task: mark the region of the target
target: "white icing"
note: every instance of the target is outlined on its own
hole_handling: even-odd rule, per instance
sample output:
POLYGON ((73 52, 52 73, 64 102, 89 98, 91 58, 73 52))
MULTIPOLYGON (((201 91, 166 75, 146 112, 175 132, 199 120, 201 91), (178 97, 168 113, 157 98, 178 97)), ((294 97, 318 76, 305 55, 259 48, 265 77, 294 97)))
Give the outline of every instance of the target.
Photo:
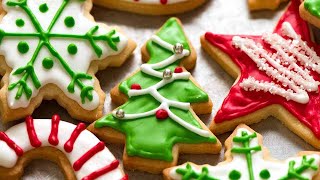
MULTIPOLYGON (((48 141, 49 136, 51 131, 51 119, 35 119, 34 122, 35 131, 39 140, 42 142, 42 147, 53 147, 58 149, 65 154, 71 164, 71 165, 75 162, 84 154, 90 149, 100 142, 100 140, 90 132, 87 130, 83 130, 75 142, 74 147, 72 152, 68 153, 64 151, 64 145, 69 139, 76 126, 68 122, 60 121, 58 133, 59 144, 56 146, 52 146, 48 141)), ((104 149, 96 154, 85 163, 80 170, 74 172, 77 178, 77 179, 81 179, 95 171, 100 169, 111 163, 115 158, 109 150, 105 147, 104 149)), ((12 140, 20 147, 26 152, 35 148, 31 146, 27 131, 26 123, 22 123, 17 125, 16 125, 6 131, 6 133, 11 140, 12 140)), ((14 167, 18 159, 17 155, 15 153, 4 141, 0 141, 0 166, 8 168, 14 167)), ((120 179, 124 176, 119 165, 118 168, 108 173, 101 176, 96 179, 120 179)))
MULTIPOLYGON (((271 160, 264 160, 262 151, 252 152, 252 160, 254 176, 254 180, 262 180, 259 175, 261 171, 267 169, 270 173, 270 180, 274 180, 279 179, 286 176, 288 172, 290 160, 295 162, 295 168, 299 166, 302 161, 302 157, 296 157, 290 158, 282 162, 271 160)), ((209 171, 207 174, 215 178, 225 180, 229 179, 229 174, 232 170, 236 170, 240 172, 241 176, 240 180, 250 180, 246 156, 243 154, 232 153, 233 158, 232 161, 228 163, 222 163, 216 166, 211 166, 207 165, 200 168, 194 166, 190 164, 195 172, 200 174, 203 167, 207 167, 209 171)), ((168 175, 174 180, 181 180, 182 176, 176 172, 177 169, 182 168, 186 169, 186 164, 184 165, 173 168, 168 175)), ((309 169, 300 174, 304 177, 311 180, 317 173, 319 171, 309 169)), ((306 156, 308 161, 311 157, 315 159, 313 164, 319 168, 320 162, 320 156, 317 154, 311 154, 306 156)), ((250 140, 250 147, 258 146, 259 144, 257 138, 250 140)), ((244 131, 249 134, 253 134, 246 129, 240 128, 237 132, 237 136, 241 138, 241 133, 244 131)), ((233 143, 231 147, 244 147, 237 143, 233 143)))
POLYGON ((251 39, 234 36, 233 41, 234 46, 240 49, 248 55, 257 65, 260 71, 264 71, 267 75, 273 79, 273 82, 267 82, 262 80, 258 80, 253 77, 246 78, 239 84, 245 91, 264 91, 284 97, 288 100, 292 100, 299 103, 304 104, 309 102, 309 97, 308 92, 317 92, 319 83, 313 77, 310 73, 310 70, 320 73, 320 58, 313 49, 308 46, 294 30, 288 22, 282 24, 282 37, 278 34, 269 34, 267 33, 262 36, 263 43, 269 44, 272 49, 276 51, 275 53, 268 51, 260 44, 255 42, 251 39), (290 38, 286 40, 284 37, 290 38))
MULTIPOLYGON (((115 36, 120 36, 120 41, 117 45, 118 51, 113 50, 104 42, 100 41, 96 41, 101 48, 103 53, 99 59, 88 41, 89 40, 73 39, 51 38, 50 41, 53 46, 65 60, 73 71, 77 73, 81 72, 86 73, 92 60, 102 60, 109 56, 118 54, 124 49, 127 44, 127 38, 121 34, 117 32, 115 36), (77 54, 71 56, 66 49, 70 43, 74 43, 78 48, 77 54)), ((67 88, 72 79, 62 67, 59 61, 51 55, 46 47, 42 47, 36 60, 34 66, 36 74, 42 86, 52 83, 56 85, 70 98, 76 101, 82 107, 87 110, 92 110, 98 107, 99 103, 99 97, 96 91, 92 91, 93 97, 92 101, 87 100, 82 104, 80 96, 80 88, 75 86, 75 93, 69 93, 67 88), (54 60, 54 65, 52 69, 48 70, 42 67, 42 60, 46 57, 52 57, 54 60)), ((84 35, 94 26, 99 25, 99 28, 95 35, 102 35, 112 30, 91 21, 84 16, 84 5, 79 1, 69 1, 65 9, 56 23, 51 32, 57 34, 73 34, 84 35), (72 28, 65 27, 64 20, 68 16, 73 16, 76 25, 72 28)), ((7 63, 14 73, 18 68, 23 67, 29 62, 37 46, 39 39, 25 38, 21 37, 17 38, 11 37, 5 37, 0 46, 0 54, 4 56, 7 63), (18 53, 17 46, 20 41, 26 41, 29 45, 29 51, 25 54, 18 53)), ((3 18, 0 24, 0 28, 6 32, 25 33, 32 33, 37 32, 33 26, 27 14, 20 7, 9 7, 5 4, 9 1, 7 0, 2 1, 3 7, 7 13, 3 18), (25 24, 23 27, 17 27, 15 21, 20 18, 24 20, 25 24)), ((28 5, 42 26, 43 29, 47 29, 51 20, 64 0, 27 0, 28 5), (49 9, 46 13, 40 12, 38 8, 42 3, 46 3, 49 9)), ((28 100, 24 93, 19 100, 14 99, 18 88, 12 90, 8 90, 8 94, 7 98, 9 107, 14 109, 28 106, 31 99, 28 100)), ((9 85, 20 80, 22 75, 13 75, 11 73, 9 77, 9 85)), ((30 77, 27 82, 33 92, 32 97, 37 96, 39 90, 34 87, 30 77)), ((83 80, 84 85, 93 86, 95 80, 83 80)))
MULTIPOLYGON (((126 114, 122 120, 128 120, 155 115, 158 110, 163 109, 167 111, 170 118, 182 126, 191 131, 201 136, 208 137, 212 136, 211 132, 206 131, 188 123, 182 119, 171 112, 170 107, 175 107, 184 110, 190 110, 190 103, 186 103, 170 100, 162 96, 157 90, 172 82, 176 80, 188 80, 190 76, 190 72, 173 73, 172 78, 168 79, 163 79, 163 73, 155 70, 160 69, 165 67, 173 63, 182 58, 190 55, 189 50, 184 49, 181 54, 174 54, 168 58, 158 63, 154 64, 143 64, 141 67, 141 71, 146 74, 160 78, 162 80, 156 84, 145 89, 137 90, 129 90, 128 94, 129 97, 142 95, 149 94, 154 98, 162 104, 157 108, 147 112, 134 114, 126 114)), ((173 52, 173 45, 166 42, 157 36, 152 36, 151 40, 166 49, 173 52)), ((116 116, 116 111, 113 111, 113 116, 117 117, 116 116)))
MULTIPOLYGON (((132 2, 146 4, 163 4, 159 1, 161 0, 124 0, 122 1, 132 2)), ((187 1, 188 0, 167 0, 167 3, 165 4, 174 4, 187 1)))

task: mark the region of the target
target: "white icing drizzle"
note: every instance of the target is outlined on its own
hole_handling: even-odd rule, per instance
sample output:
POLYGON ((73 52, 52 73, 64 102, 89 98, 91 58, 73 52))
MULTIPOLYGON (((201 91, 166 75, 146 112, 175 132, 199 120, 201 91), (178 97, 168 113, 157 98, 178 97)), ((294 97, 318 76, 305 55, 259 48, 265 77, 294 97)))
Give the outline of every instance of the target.
MULTIPOLYGON (((71 38, 67 39, 54 37, 50 37, 50 43, 65 60, 73 71, 77 73, 82 72, 86 74, 93 60, 102 60, 109 56, 117 55, 123 51, 127 45, 128 39, 117 31, 114 37, 118 36, 121 40, 117 45, 118 51, 114 51, 103 41, 97 41, 97 45, 102 48, 102 53, 101 57, 97 57, 88 40, 84 40, 71 38), (74 43, 78 48, 77 54, 71 55, 67 52, 67 48, 70 43, 74 43)), ((35 72, 42 86, 40 88, 48 84, 55 84, 63 91, 66 96, 75 101, 83 108, 87 110, 95 110, 99 105, 99 96, 95 90, 92 91, 93 98, 92 102, 87 99, 83 104, 80 97, 81 89, 76 85, 74 93, 70 93, 67 88, 72 79, 68 73, 64 70, 58 60, 52 56, 46 47, 42 47, 35 61, 34 66, 35 72), (53 67, 49 70, 42 67, 42 60, 47 57, 52 57, 54 62, 53 67)), ((100 27, 94 35, 100 35, 108 33, 111 29, 105 27, 98 23, 91 21, 84 15, 85 9, 82 1, 69 1, 61 15, 51 31, 54 34, 71 34, 82 35, 86 34, 89 30, 95 26, 100 27), (75 21, 74 27, 68 28, 64 23, 64 18, 71 15, 75 21)), ((24 67, 31 58, 39 42, 39 38, 26 38, 22 37, 16 38, 10 37, 6 37, 1 41, 0 54, 4 56, 7 63, 14 73, 19 67, 24 67), (22 54, 17 51, 17 44, 22 40, 27 42, 30 48, 27 54, 22 54)), ((4 0, 1 5, 7 13, 3 18, 0 24, 0 28, 6 32, 21 33, 33 33, 37 32, 33 26, 28 15, 20 8, 8 7, 7 4, 8 0, 4 0), (22 19, 25 23, 23 27, 18 27, 15 23, 17 19, 22 19)), ((47 29, 52 19, 64 0, 27 0, 28 5, 41 25, 43 29, 47 29), (47 12, 43 13, 39 11, 39 5, 46 3, 49 8, 47 12)), ((37 95, 40 89, 36 89, 30 78, 26 80, 32 91, 32 96, 29 100, 24 94, 18 101, 15 97, 18 88, 8 91, 7 97, 8 105, 11 109, 24 108, 28 107, 31 99, 37 95)), ((22 79, 20 75, 14 75, 11 73, 9 77, 9 85, 22 79)), ((91 80, 83 80, 83 84, 87 86, 94 86, 94 79, 91 80)))
MULTIPOLYGON (((189 50, 184 49, 181 54, 175 54, 173 51, 173 45, 166 42, 157 36, 152 36, 151 40, 166 49, 173 52, 173 55, 168 58, 167 59, 155 64, 143 64, 141 67, 141 71, 149 75, 157 77, 162 79, 161 81, 156 84, 145 89, 137 90, 129 90, 128 95, 130 97, 144 95, 149 94, 154 97, 158 101, 162 104, 157 108, 153 110, 147 112, 134 114, 126 114, 122 120, 130 120, 155 115, 158 110, 163 109, 167 111, 170 118, 185 128, 199 135, 205 137, 209 137, 213 135, 207 131, 194 126, 188 123, 182 119, 171 112, 170 107, 175 107, 184 110, 190 110, 190 103, 187 103, 170 100, 162 96, 157 90, 172 82, 176 80, 188 80, 190 76, 190 72, 173 73, 172 78, 168 79, 163 78, 163 73, 156 71, 156 69, 160 69, 165 67, 173 63, 182 58, 190 55, 189 50)), ((113 111, 112 115, 116 117, 116 111, 113 111)))
MULTIPOLYGON (((48 138, 50 134, 52 125, 50 119, 34 119, 34 127, 38 138, 42 143, 42 147, 53 147, 58 149, 65 154, 69 161, 72 166, 84 153, 85 153, 90 149, 100 142, 100 140, 90 132, 87 130, 83 130, 75 142, 72 152, 68 153, 64 150, 64 145, 69 139, 76 126, 70 123, 61 120, 58 129, 58 134, 59 144, 56 146, 51 145, 48 141, 48 138)), ((74 171, 77 179, 81 179, 85 177, 93 172, 102 168, 116 160, 110 151, 105 147, 103 150, 97 153, 86 162, 79 171, 74 171)), ((28 136, 26 122, 19 124, 12 127, 5 132, 9 138, 22 148, 24 152, 34 149, 34 148, 31 144, 28 136)), ((0 166, 7 168, 11 168, 15 166, 19 158, 16 154, 5 142, 0 140, 0 166)), ((119 167, 97 178, 102 180, 109 179, 121 179, 124 175, 120 167, 119 167)))
POLYGON ((240 49, 248 55, 257 65, 260 71, 263 71, 276 82, 267 82, 262 80, 258 80, 251 76, 240 83, 240 86, 247 91, 263 91, 284 97, 288 100, 292 100, 299 103, 304 104, 309 102, 309 97, 308 92, 317 92, 318 88, 319 82, 315 80, 310 73, 310 70, 320 73, 320 58, 313 49, 309 47, 293 29, 290 23, 284 22, 282 25, 282 37, 278 34, 268 34, 270 33, 263 34, 262 39, 266 44, 269 44, 272 49, 276 51, 275 53, 269 52, 260 44, 255 42, 251 39, 234 36, 233 41, 234 46, 240 49), (286 37, 290 39, 282 38, 286 37))
MULTIPOLYGON (((288 172, 289 168, 289 163, 294 160, 295 164, 295 167, 300 165, 302 161, 302 157, 300 156, 290 158, 282 162, 277 161, 273 160, 265 160, 262 151, 258 151, 253 153, 252 154, 252 162, 253 166, 254 178, 258 180, 261 179, 259 174, 263 170, 267 169, 271 175, 269 179, 274 180, 279 179, 286 176, 288 172)), ((216 166, 205 165, 200 168, 190 163, 192 169, 199 174, 202 172, 202 167, 208 167, 208 175, 215 178, 225 180, 230 179, 229 174, 232 170, 236 170, 241 173, 241 178, 238 180, 248 180, 250 179, 248 171, 248 167, 245 154, 232 153, 232 161, 227 163, 222 163, 216 166)), ((186 169, 187 164, 186 164, 172 168, 168 175, 174 180, 182 180, 182 176, 175 171, 180 168, 186 169)), ((317 170, 308 169, 304 171, 301 175, 306 178, 310 180, 317 174, 317 170)), ((314 165, 319 167, 320 163, 320 156, 317 154, 305 155, 308 160, 314 157, 314 165)), ((244 128, 238 128, 236 136, 241 137, 241 133, 245 130, 249 135, 253 133, 244 128)), ((257 138, 250 140, 250 147, 259 146, 259 143, 257 138)), ((237 147, 243 147, 239 144, 233 142, 232 148, 237 147)))

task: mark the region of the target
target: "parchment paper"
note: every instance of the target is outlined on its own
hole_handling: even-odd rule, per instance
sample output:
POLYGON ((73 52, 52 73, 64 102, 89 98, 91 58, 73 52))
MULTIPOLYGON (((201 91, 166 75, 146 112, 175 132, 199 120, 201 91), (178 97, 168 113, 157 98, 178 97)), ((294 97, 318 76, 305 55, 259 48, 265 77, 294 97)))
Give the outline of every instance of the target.
MULTIPOLYGON (((226 72, 203 51, 200 46, 199 37, 207 31, 211 31, 216 33, 233 34, 260 34, 266 31, 272 31, 278 19, 285 8, 286 4, 282 6, 276 11, 266 11, 250 13, 247 8, 246 0, 211 0, 200 8, 194 11, 178 16, 183 22, 186 32, 197 51, 198 57, 197 67, 192 71, 193 77, 202 85, 214 102, 213 114, 199 117, 208 124, 211 121, 213 116, 219 108, 234 81, 226 72)), ((139 67, 142 64, 140 52, 140 48, 151 36, 169 17, 150 17, 115 11, 99 7, 94 7, 92 13, 96 20, 112 25, 120 26, 126 34, 137 42, 138 48, 130 59, 120 68, 109 68, 103 71, 98 72, 97 76, 104 91, 109 94, 110 89, 139 67)), ((268 147, 271 153, 274 158, 283 159, 293 155, 302 150, 315 150, 300 138, 291 132, 275 118, 269 118, 251 127, 264 136, 264 145, 268 147)), ((58 166, 50 162, 39 160, 35 160, 25 169, 24 180, 59 180, 64 178, 58 166)), ((33 118, 49 118, 55 113, 60 114, 63 120, 75 123, 78 123, 70 117, 65 110, 58 105, 55 101, 45 101, 41 105, 33 114, 33 118)), ((214 165, 223 160, 223 149, 220 155, 181 155, 179 159, 179 164, 190 161, 200 164, 208 163, 214 165)), ((147 173, 126 171, 131 180, 145 180, 150 179, 155 180, 162 179, 162 175, 152 175, 147 173)), ((108 147, 118 159, 122 159, 123 146, 111 145, 107 145, 108 147)), ((109 102, 111 97, 107 96, 104 110, 106 114, 117 106, 109 102)), ((228 133, 218 137, 223 144, 229 133, 228 133)), ((4 125, 0 125, 0 129, 4 130, 13 124, 4 125)))

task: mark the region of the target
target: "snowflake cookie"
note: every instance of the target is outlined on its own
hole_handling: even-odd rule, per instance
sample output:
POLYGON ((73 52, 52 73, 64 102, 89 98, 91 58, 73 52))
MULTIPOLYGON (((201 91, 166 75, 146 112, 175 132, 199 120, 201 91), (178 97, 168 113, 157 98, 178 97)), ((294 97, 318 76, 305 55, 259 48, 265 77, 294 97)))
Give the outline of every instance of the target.
POLYGON ((245 125, 239 125, 230 137, 225 141, 226 148, 225 161, 216 166, 206 165, 199 166, 192 163, 187 163, 183 165, 167 169, 164 172, 164 179, 167 180, 241 180, 300 180, 314 180, 319 179, 320 154, 317 152, 300 152, 298 156, 290 158, 284 161, 278 161, 271 159, 267 149, 262 144, 262 136, 245 125))
POLYGON ((124 167, 130 169, 135 169, 155 173, 160 173, 164 169, 176 165, 179 153, 220 153, 221 145, 219 141, 208 129, 194 113, 201 114, 210 113, 212 109, 212 103, 206 93, 200 88, 187 70, 191 68, 195 65, 196 55, 194 50, 186 37, 181 24, 179 20, 175 18, 170 18, 163 26, 147 43, 142 49, 143 59, 148 62, 142 65, 139 71, 128 78, 113 89, 111 93, 112 99, 119 104, 125 103, 110 114, 94 122, 88 129, 102 139, 108 142, 115 143, 126 143, 123 159, 124 167))
POLYGON ((4 75, 2 81, 2 87, 0 93, 1 106, 0 104, 1 119, 5 122, 21 118, 33 112, 43 99, 55 99, 62 106, 75 118, 87 121, 92 121, 102 116, 102 112, 105 96, 94 74, 100 69, 104 69, 108 66, 120 66, 135 48, 135 44, 117 30, 95 22, 93 18, 89 13, 93 3, 89 0, 2 0, 2 7, 4 10, 0 24, 0 53, 2 56, 0 59, 0 73, 4 75))
POLYGON ((86 130, 86 125, 82 123, 78 124, 77 126, 64 121, 60 121, 60 117, 58 115, 54 115, 51 120, 49 119, 34 119, 29 115, 24 122, 12 127, 5 132, 0 132, 0 179, 19 179, 22 177, 24 167, 28 165, 29 162, 35 159, 45 159, 56 163, 59 165, 67 180, 92 180, 97 179, 124 180, 128 180, 128 176, 125 175, 119 163, 108 149, 103 142, 102 142, 90 132, 86 130))
POLYGON ((309 28, 307 23, 300 18, 299 11, 300 0, 292 0, 286 11, 280 19, 274 31, 260 36, 252 35, 224 35, 208 32, 201 38, 202 44, 205 50, 234 77, 237 79, 214 118, 210 127, 213 132, 218 134, 232 130, 238 125, 242 123, 250 124, 259 122, 269 116, 273 116, 279 119, 291 130, 316 148, 320 148, 320 115, 319 111, 320 103, 320 95, 319 91, 320 79, 320 67, 319 46, 312 42, 309 28))
POLYGON ((131 12, 148 15, 167 15, 181 13, 188 11, 189 11, 198 7, 205 3, 208 0, 95 0, 94 3, 108 8, 114 9, 131 12))

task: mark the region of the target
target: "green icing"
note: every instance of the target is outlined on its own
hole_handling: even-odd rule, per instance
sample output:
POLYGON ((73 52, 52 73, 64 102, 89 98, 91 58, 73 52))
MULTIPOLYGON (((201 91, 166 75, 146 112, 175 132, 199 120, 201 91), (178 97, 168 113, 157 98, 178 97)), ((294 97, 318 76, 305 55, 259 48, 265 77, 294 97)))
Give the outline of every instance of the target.
POLYGON ((318 168, 317 164, 314 163, 315 159, 313 158, 307 159, 307 157, 303 155, 301 163, 299 166, 295 167, 296 163, 295 161, 290 161, 289 164, 289 168, 286 176, 283 177, 278 180, 289 180, 293 179, 302 180, 307 180, 308 178, 304 176, 303 175, 304 172, 308 170, 317 171, 318 169, 318 168))
POLYGON ((229 174, 229 179, 232 180, 239 180, 241 177, 241 173, 240 172, 236 170, 232 170, 229 174))
POLYGON ((23 27, 25 23, 23 19, 17 19, 16 21, 16 25, 19 27, 23 27))
POLYGON ((42 4, 39 6, 39 11, 43 13, 47 12, 49 9, 46 3, 42 4))
MULTIPOLYGON (((50 54, 60 63, 62 67, 72 79, 68 87, 69 92, 73 93, 75 86, 78 86, 81 92, 80 96, 83 104, 87 98, 91 102, 93 99, 92 92, 94 87, 85 85, 82 81, 84 79, 93 79, 90 75, 85 72, 77 72, 72 69, 67 62, 53 46, 50 42, 50 38, 54 38, 75 39, 88 41, 94 51, 99 58, 102 54, 102 49, 97 43, 97 41, 104 41, 112 50, 118 51, 116 43, 120 42, 120 38, 115 35, 117 31, 113 30, 105 34, 99 35, 95 35, 99 28, 99 26, 94 26, 86 34, 56 34, 51 32, 52 29, 56 24, 62 13, 70 1, 68 0, 63 0, 63 1, 50 23, 48 29, 43 29, 40 23, 28 5, 27 0, 22 0, 18 1, 8 1, 7 6, 15 8, 21 8, 29 18, 36 31, 31 33, 10 32, 6 32, 0 28, 0 45, 4 37, 27 38, 39 39, 39 42, 33 53, 29 62, 23 67, 18 68, 13 74, 23 77, 18 81, 9 85, 8 89, 11 90, 18 88, 15 99, 20 99, 24 93, 29 100, 32 95, 32 90, 27 82, 30 77, 33 84, 38 90, 41 86, 41 84, 34 69, 34 65, 41 49, 44 47, 49 50, 50 54)), ((20 53, 27 53, 30 47, 24 42, 20 42, 18 45, 18 49, 20 53)), ((45 8, 46 4, 42 4, 39 8, 40 11, 45 8)), ((79 3, 83 3, 83 1, 78 1, 79 3)))
POLYGON ((29 47, 28 43, 24 41, 21 41, 19 42, 17 47, 19 52, 23 54, 27 53, 29 51, 29 47))
POLYGON ((182 175, 182 180, 193 180, 191 179, 198 180, 220 180, 208 175, 209 171, 207 167, 203 167, 201 171, 201 173, 198 173, 192 169, 191 165, 188 163, 186 166, 186 168, 179 168, 175 171, 179 174, 182 175))
POLYGON ((74 44, 70 44, 68 47, 68 53, 72 55, 75 55, 76 54, 78 50, 76 45, 74 44))
POLYGON ((53 67, 54 63, 52 59, 53 58, 47 57, 43 59, 42 64, 45 69, 51 69, 53 67))
POLYGON ((233 142, 239 143, 242 144, 242 147, 238 147, 232 148, 231 152, 233 153, 244 154, 247 162, 250 180, 254 180, 254 176, 252 160, 252 153, 259 151, 261 151, 261 146, 258 146, 250 147, 250 141, 255 138, 257 138, 256 132, 250 135, 247 132, 243 131, 241 133, 241 136, 237 136, 233 138, 233 142))
POLYGON ((65 18, 64 22, 66 26, 70 28, 74 26, 75 25, 75 21, 73 17, 71 16, 69 16, 65 18))
POLYGON ((261 179, 269 179, 271 175, 270 176, 270 172, 266 169, 265 169, 261 171, 259 175, 261 179))
MULTIPOLYGON (((159 121, 154 115, 133 120, 119 120, 110 114, 94 123, 96 128, 101 128, 106 126, 111 127, 125 134, 126 136, 126 151, 129 156, 139 156, 145 158, 169 161, 173 161, 172 150, 173 146, 178 143, 196 144, 199 143, 216 143, 216 138, 212 136, 208 138, 203 137, 188 130, 171 119, 170 117, 163 121, 159 121)), ((208 102, 208 95, 200 89, 189 80, 178 80, 169 84, 158 90, 160 94, 169 99, 184 102, 208 102)), ((150 95, 143 95, 129 98, 128 102, 119 107, 124 110, 126 114, 133 114, 146 112, 157 108, 161 104, 150 95)), ((176 20, 173 18, 166 22, 162 29, 156 34, 162 39, 172 44, 178 43, 183 43, 186 49, 190 49, 186 38, 181 27, 176 20)), ((139 72, 120 84, 120 91, 127 94, 131 85, 136 83, 140 84, 142 88, 146 88, 155 84, 161 80, 141 72, 139 72)), ((150 41, 147 44, 147 48, 150 55, 150 61, 147 63, 158 63, 173 55, 171 52, 150 41)), ((170 110, 176 115, 187 122, 199 128, 202 128, 194 116, 191 112, 171 107, 170 110)), ((168 68, 173 69, 178 66, 178 62, 162 69, 168 68)))
POLYGON ((304 2, 304 6, 306 10, 314 16, 318 17, 319 19, 320 17, 320 1, 318 0, 305 0, 304 2))

